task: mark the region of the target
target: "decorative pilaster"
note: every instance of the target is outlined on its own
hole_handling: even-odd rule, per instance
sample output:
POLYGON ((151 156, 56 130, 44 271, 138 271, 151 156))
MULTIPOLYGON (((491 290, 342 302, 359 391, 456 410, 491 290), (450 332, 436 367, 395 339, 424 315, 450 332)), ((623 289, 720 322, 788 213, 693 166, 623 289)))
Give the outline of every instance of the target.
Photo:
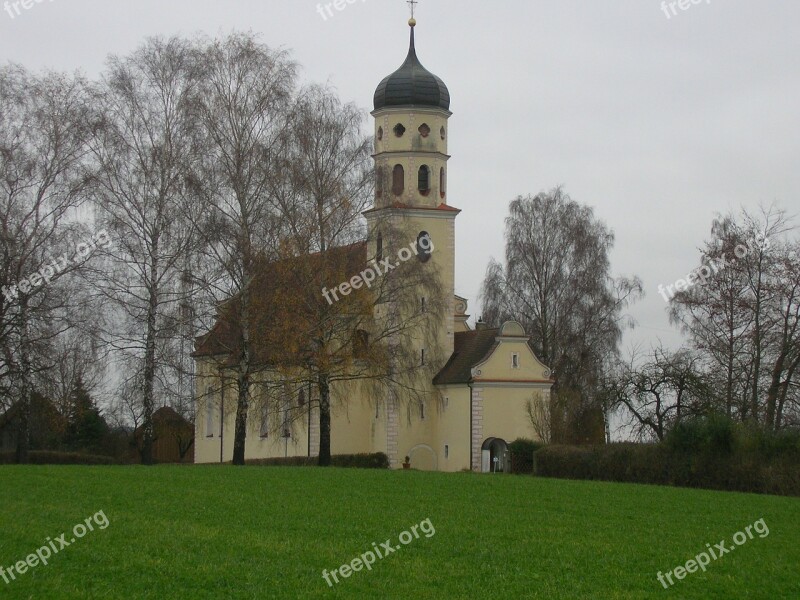
POLYGON ((315 408, 310 408, 311 412, 310 417, 310 421, 308 434, 309 436, 310 456, 319 456, 320 442, 319 415, 319 408, 313 407, 315 408))
POLYGON ((389 459, 390 468, 395 469, 400 467, 401 462, 398 456, 398 445, 400 417, 399 412, 399 403, 394 394, 390 392, 387 397, 386 407, 387 419, 387 445, 386 452, 389 459))
POLYGON ((472 393, 472 411, 471 415, 472 427, 472 446, 471 467, 473 471, 481 472, 481 448, 483 441, 483 388, 473 388, 472 393))

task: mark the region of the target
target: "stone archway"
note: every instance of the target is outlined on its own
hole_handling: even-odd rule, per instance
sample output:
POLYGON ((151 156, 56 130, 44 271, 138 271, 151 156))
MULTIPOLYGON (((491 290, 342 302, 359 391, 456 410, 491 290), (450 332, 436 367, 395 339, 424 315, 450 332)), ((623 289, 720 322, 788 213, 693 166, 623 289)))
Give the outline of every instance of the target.
POLYGON ((508 469, 508 463, 509 457, 508 444, 501 438, 490 437, 485 440, 481 449, 481 472, 506 472, 508 469))

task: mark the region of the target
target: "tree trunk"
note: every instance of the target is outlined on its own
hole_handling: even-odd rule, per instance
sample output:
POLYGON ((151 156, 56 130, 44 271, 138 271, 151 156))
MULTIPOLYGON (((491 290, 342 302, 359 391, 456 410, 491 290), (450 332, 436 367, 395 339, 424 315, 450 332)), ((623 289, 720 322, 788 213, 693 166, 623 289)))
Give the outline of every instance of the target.
MULTIPOLYGON (((248 367, 243 364, 238 379, 238 393, 235 426, 235 433, 232 462, 233 465, 241 466, 245 465, 245 457, 247 418, 249 405, 249 372, 248 367)), ((249 361, 243 358, 242 363, 246 361, 249 366, 249 361)))
MULTIPOLYGON (((144 372, 143 419, 143 437, 141 457, 143 465, 152 465, 154 461, 152 452, 154 434, 152 417, 154 410, 154 390, 156 351, 156 315, 158 308, 158 301, 154 287, 151 287, 148 310, 147 325, 147 331, 144 372)), ((152 272, 153 280, 155 280, 155 271, 152 272)))
POLYGON ((318 387, 320 394, 320 441, 318 463, 319 466, 330 466, 331 462, 331 424, 330 401, 330 385, 328 373, 320 373, 318 380, 318 387))
MULTIPOLYGON (((250 294, 248 287, 252 278, 246 278, 241 294, 241 301, 239 315, 242 330, 241 339, 241 350, 238 373, 237 386, 238 391, 232 464, 239 466, 245 465, 245 456, 249 402, 250 371, 251 365, 250 338, 250 306, 249 302, 250 294)), ((224 427, 224 414, 221 420, 221 428, 224 427)))
POLYGON ((29 457, 30 443, 31 394, 30 378, 31 374, 31 363, 28 343, 29 337, 27 303, 27 299, 20 299, 20 360, 21 374, 20 405, 17 440, 16 460, 17 464, 27 464, 31 461, 29 457))

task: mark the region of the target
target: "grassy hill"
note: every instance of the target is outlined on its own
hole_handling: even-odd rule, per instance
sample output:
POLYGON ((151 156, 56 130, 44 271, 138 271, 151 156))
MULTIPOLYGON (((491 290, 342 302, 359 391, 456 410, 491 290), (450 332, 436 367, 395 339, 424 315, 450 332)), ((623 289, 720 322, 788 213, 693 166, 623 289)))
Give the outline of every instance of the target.
POLYGON ((596 482, 578 482, 498 475, 449 474, 304 468, 158 467, 30 467, 0 466, 0 565, 7 569, 41 547, 64 533, 68 546, 9 583, 0 578, 0 598, 483 598, 800 598, 800 499, 596 482), (690 573, 666 591, 655 574, 670 571, 723 540, 734 550, 710 562, 705 572, 690 573), (330 586, 322 576, 387 542, 400 549, 330 586), (732 536, 762 518, 770 531, 736 546, 732 536), (85 536, 77 540, 73 525, 84 523, 85 536))

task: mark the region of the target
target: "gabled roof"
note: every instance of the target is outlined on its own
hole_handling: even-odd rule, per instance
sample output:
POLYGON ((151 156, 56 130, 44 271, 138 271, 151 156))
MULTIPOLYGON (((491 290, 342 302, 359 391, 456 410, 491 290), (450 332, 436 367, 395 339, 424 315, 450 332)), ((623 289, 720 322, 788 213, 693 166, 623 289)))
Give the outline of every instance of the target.
MULTIPOLYGON (((152 416, 153 424, 157 426, 163 424, 174 429, 186 428, 190 429, 194 427, 194 425, 169 406, 164 406, 155 411, 152 416)), ((143 426, 139 426, 134 432, 135 435, 140 435, 143 426)))
POLYGON ((437 385, 458 384, 469 383, 472 379, 471 369, 485 359, 492 351, 497 343, 496 339, 500 329, 483 329, 454 333, 454 352, 448 362, 434 378, 433 382, 437 385))
POLYGON ((480 329, 454 333, 454 351, 448 362, 434 378, 433 383, 437 385, 460 384, 467 384, 473 381, 472 369, 482 363, 490 357, 500 343, 497 338, 524 340, 535 357, 535 350, 530 336, 525 336, 516 335, 509 327, 513 325, 523 331, 520 325, 514 322, 508 322, 500 328, 480 329))

